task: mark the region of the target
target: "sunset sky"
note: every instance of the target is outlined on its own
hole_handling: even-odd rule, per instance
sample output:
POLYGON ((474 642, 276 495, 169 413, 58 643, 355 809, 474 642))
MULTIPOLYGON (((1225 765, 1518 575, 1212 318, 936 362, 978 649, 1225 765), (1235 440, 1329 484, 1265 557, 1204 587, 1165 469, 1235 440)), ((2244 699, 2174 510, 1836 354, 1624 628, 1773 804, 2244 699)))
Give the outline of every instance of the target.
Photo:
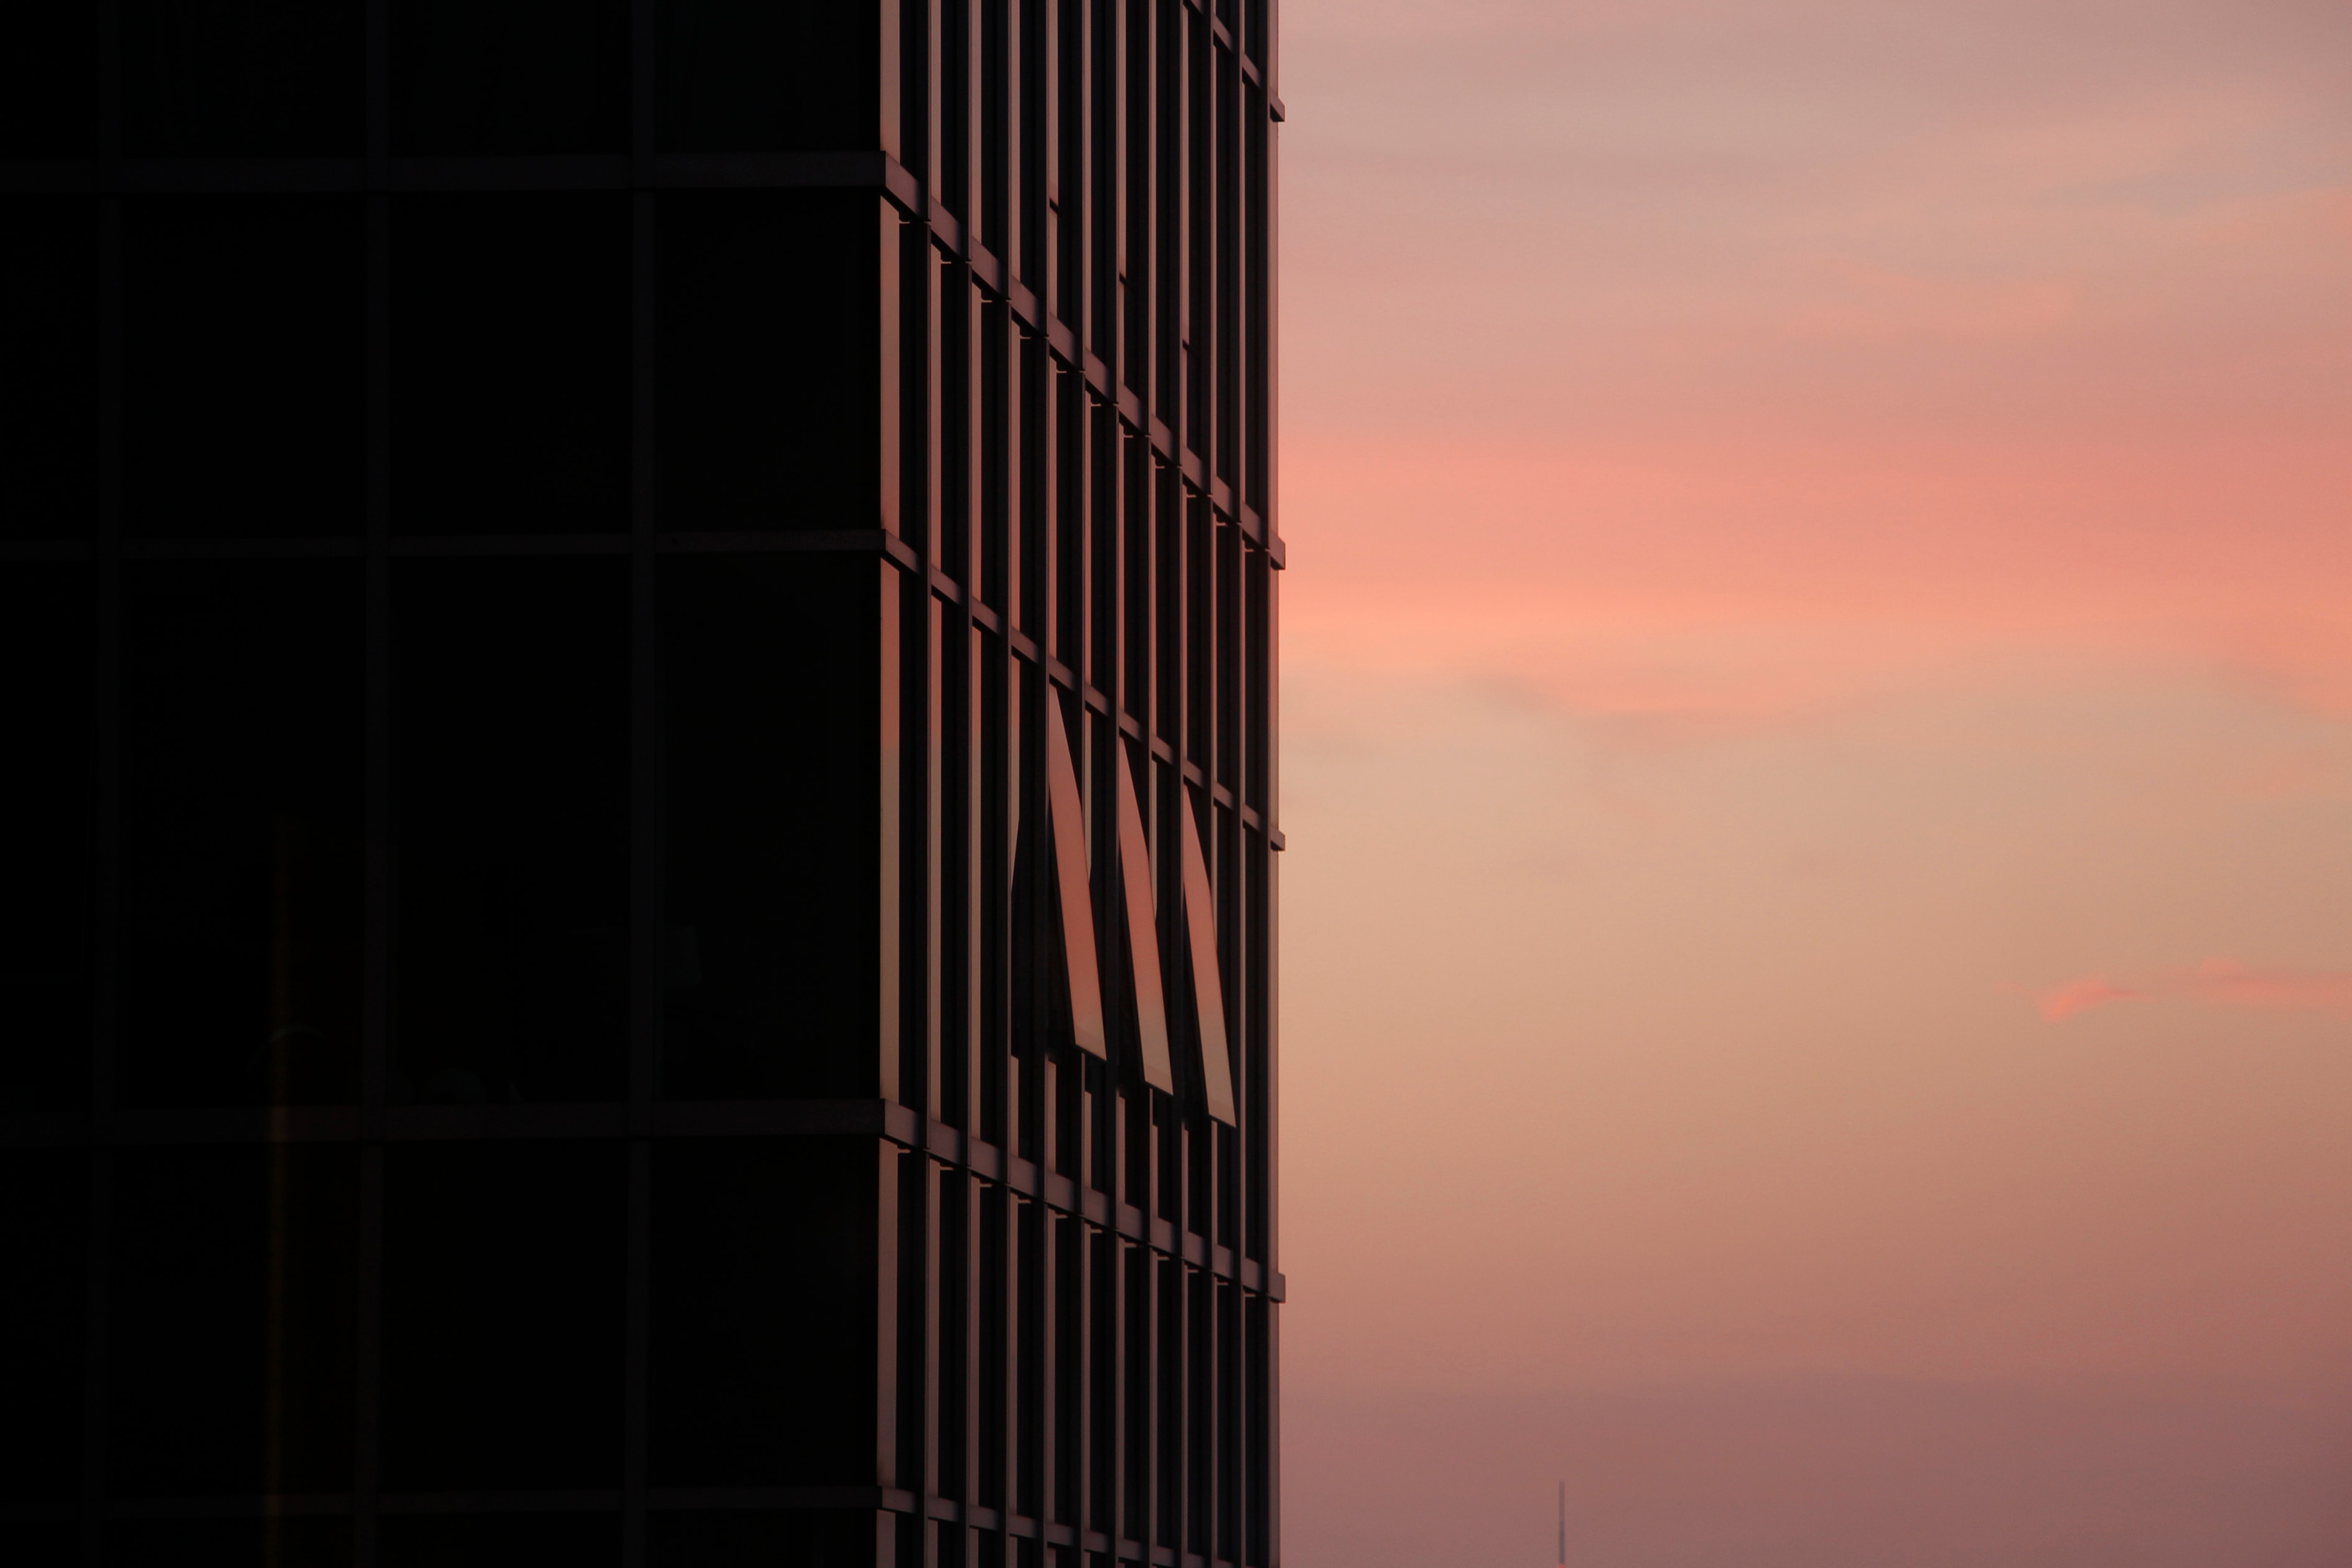
POLYGON ((1646 1568, 2339 1568, 2352 1561, 2352 7, 2339 0, 1285 0, 1283 27, 1284 974, 1286 1551, 1289 1568, 1538 1568, 1551 1561, 1553 1485, 1569 1485, 1571 1563, 1646 1568))

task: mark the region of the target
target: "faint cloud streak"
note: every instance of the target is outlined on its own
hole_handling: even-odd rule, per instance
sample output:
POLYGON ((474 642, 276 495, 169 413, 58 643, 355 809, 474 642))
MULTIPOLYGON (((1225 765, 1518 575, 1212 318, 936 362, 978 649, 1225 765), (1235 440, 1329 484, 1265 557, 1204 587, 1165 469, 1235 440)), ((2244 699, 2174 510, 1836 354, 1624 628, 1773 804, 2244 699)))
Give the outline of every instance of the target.
POLYGON ((2036 997, 2037 1010, 2044 1020, 2056 1023, 2079 1013, 2118 1002, 2147 999, 2183 998, 2221 1005, 2280 1011, 2318 1012, 2352 1016, 2352 973, 2253 968, 2231 958, 2216 958, 2191 968, 2170 971, 2149 979, 2118 982, 2099 974, 2083 976, 2045 990, 2036 997))

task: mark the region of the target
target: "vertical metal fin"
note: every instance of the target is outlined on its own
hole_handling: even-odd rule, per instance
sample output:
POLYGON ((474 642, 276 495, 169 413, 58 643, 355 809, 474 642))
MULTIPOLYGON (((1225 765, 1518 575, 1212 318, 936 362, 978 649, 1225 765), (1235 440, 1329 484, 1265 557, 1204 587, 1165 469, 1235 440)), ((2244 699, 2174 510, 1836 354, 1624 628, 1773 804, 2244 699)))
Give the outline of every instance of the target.
POLYGON ((1118 800, 1118 831, 1141 1071, 1150 1086, 1172 1093, 1173 1082, 1167 1031, 1167 1009, 1161 975, 1154 902, 1154 882, 1138 797, 1127 760, 1125 744, 1116 744, 1118 800))
POLYGON ((1087 874, 1084 822, 1072 755, 1058 701, 1049 691, 1045 698, 1049 836, 1059 909, 1073 1038, 1080 1048, 1101 1058, 1108 1056, 1091 899, 1087 874))
POLYGON ((1197 1027, 1200 1073, 1207 1111, 1213 1119, 1229 1126, 1237 1125, 1218 961, 1214 904, 1204 858, 1190 801, 1186 799, 1178 814, 1181 819, 1183 892, 1197 1027))

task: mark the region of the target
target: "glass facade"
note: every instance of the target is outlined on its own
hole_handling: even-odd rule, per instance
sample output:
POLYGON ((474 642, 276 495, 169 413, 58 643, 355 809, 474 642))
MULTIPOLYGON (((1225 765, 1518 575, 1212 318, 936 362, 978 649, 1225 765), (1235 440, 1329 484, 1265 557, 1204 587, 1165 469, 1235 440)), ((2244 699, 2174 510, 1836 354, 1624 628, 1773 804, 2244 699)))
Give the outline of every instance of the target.
POLYGON ((12 1564, 870 1563, 896 1568, 1274 1568, 1279 1559, 1276 1051, 1275 45, 1269 0, 35 0, 0 63, 0 1556, 12 1564))

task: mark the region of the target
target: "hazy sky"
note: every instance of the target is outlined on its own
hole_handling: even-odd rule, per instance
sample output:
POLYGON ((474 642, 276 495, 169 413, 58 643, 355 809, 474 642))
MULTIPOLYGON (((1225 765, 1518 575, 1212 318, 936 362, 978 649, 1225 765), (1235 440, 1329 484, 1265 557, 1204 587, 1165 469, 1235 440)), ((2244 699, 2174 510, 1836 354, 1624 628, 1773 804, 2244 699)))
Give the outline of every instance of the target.
POLYGON ((1286 0, 1283 279, 1285 1256, 1288 1568, 1538 1568, 1550 1560, 1553 1482, 1570 1483, 1572 1563, 1724 1568, 2263 1568, 2352 1563, 2352 5, 2254 0, 1516 3, 1499 0, 1286 0))

